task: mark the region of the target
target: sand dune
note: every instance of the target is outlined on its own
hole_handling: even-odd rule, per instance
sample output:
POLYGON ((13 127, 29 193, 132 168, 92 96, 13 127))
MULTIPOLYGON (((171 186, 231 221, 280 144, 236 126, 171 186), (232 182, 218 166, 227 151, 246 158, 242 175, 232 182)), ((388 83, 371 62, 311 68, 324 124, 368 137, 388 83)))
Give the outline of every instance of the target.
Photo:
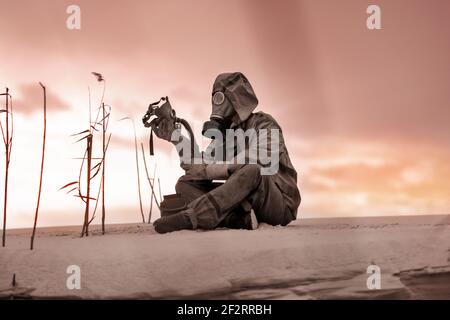
POLYGON ((450 216, 421 216, 417 217, 388 217, 344 219, 311 219, 299 220, 287 227, 274 227, 262 224, 256 231, 235 230, 197 231, 184 231, 163 235, 156 234, 150 225, 108 225, 108 235, 99 235, 98 227, 94 227, 93 235, 87 238, 79 238, 79 227, 39 228, 34 251, 28 250, 30 230, 11 230, 8 235, 8 246, 0 249, 0 298, 125 298, 148 299, 181 298, 249 299, 377 299, 382 298, 405 299, 450 299, 450 216), (68 265, 78 265, 81 270, 81 290, 69 290, 65 283, 69 276, 66 272, 68 265), (367 266, 374 264, 381 268, 381 290, 367 289, 367 266), (16 274, 16 285, 12 287, 12 277, 16 274))

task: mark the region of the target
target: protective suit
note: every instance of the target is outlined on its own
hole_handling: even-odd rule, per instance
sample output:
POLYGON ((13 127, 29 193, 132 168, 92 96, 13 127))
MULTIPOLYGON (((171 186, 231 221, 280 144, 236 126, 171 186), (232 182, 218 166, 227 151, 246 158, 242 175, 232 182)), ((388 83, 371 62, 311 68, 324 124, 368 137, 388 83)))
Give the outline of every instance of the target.
MULTIPOLYGON (((210 120, 204 124, 204 135, 215 131, 223 133, 223 140, 215 138, 205 152, 201 154, 202 160, 191 163, 185 160, 180 164, 186 172, 178 181, 176 187, 176 193, 186 200, 187 207, 178 213, 158 219, 154 223, 155 231, 162 233, 185 229, 212 229, 220 227, 254 229, 255 217, 257 221, 275 225, 286 225, 297 217, 297 212, 301 199, 297 184, 297 174, 289 158, 280 126, 270 115, 262 112, 253 112, 258 104, 258 100, 248 80, 241 72, 219 74, 214 83, 212 93, 212 112, 210 120), (255 133, 249 137, 250 142, 243 147, 232 144, 231 151, 226 143, 227 139, 226 129, 240 130, 255 133), (251 146, 272 156, 276 163, 269 164, 277 170, 268 174, 262 171, 267 164, 251 157, 256 154, 250 150, 251 146), (272 143, 272 135, 267 132, 277 132, 276 144, 272 143), (217 156, 217 150, 225 150, 223 155, 217 156), (225 183, 217 183, 212 180, 225 180, 225 183), (240 162, 235 159, 245 159, 245 163, 240 162), (269 141, 263 144, 259 141, 269 141)), ((157 136, 167 138, 168 134, 160 131, 162 127, 152 127, 157 136)))

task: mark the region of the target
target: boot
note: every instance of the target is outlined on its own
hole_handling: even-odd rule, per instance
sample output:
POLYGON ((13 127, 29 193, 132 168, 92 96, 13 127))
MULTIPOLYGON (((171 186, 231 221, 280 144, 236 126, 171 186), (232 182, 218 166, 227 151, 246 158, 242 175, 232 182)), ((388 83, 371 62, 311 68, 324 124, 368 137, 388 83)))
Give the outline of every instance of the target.
POLYGON ((256 230, 258 228, 259 224, 255 213, 253 209, 252 208, 249 215, 250 217, 250 221, 249 225, 251 227, 247 230, 256 230))
POLYGON ((153 222, 154 230, 159 233, 165 233, 187 229, 192 231, 193 227, 189 217, 185 214, 185 210, 181 212, 160 218, 153 222))
POLYGON ((258 228, 258 222, 255 214, 252 208, 249 212, 233 212, 228 215, 221 223, 219 227, 234 229, 239 229, 254 230, 258 228))

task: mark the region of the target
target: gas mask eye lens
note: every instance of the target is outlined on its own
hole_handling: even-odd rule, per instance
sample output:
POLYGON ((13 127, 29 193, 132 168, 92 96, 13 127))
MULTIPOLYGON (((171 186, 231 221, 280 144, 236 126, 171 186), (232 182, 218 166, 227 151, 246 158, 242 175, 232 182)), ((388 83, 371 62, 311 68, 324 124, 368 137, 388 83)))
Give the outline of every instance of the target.
POLYGON ((225 96, 223 92, 219 91, 218 91, 213 94, 212 100, 215 105, 221 105, 225 100, 225 96))

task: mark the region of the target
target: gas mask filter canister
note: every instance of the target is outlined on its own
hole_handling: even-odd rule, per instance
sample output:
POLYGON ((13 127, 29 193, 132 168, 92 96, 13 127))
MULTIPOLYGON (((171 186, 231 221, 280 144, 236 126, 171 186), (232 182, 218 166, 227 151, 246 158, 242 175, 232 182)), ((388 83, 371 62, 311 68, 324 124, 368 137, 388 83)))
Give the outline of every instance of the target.
POLYGON ((210 117, 210 120, 204 123, 202 133, 206 137, 212 139, 216 137, 218 131, 223 135, 226 129, 229 122, 227 118, 232 112, 232 106, 226 105, 226 98, 223 92, 218 91, 213 94, 212 99, 212 113, 210 117))

